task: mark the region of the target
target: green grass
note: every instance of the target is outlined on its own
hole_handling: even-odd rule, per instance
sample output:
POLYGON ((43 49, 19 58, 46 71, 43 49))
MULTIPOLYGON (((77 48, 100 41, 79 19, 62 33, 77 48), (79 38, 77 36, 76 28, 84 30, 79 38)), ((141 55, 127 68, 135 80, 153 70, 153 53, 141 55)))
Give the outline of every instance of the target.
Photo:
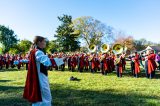
MULTIPOLYGON (((92 74, 88 72, 83 73, 75 72, 63 71, 65 72, 59 71, 49 71, 49 78, 52 95, 53 99, 52 104, 55 106, 129 106, 156 106, 160 105, 160 81, 160 77, 159 72, 156 72, 156 78, 151 80, 145 78, 145 74, 142 72, 139 78, 135 78, 130 75, 129 70, 128 68, 124 73, 123 78, 118 78, 116 77, 116 73, 111 73, 107 76, 103 76, 99 73, 92 74), (79 81, 69 81, 69 80, 70 75, 76 77, 81 80, 79 81)), ((0 106, 28 106, 32 105, 22 98, 24 84, 26 76, 26 71, 23 69, 19 71, 15 69, 10 69, 8 70, 1 70, 0 73, 0 106)))

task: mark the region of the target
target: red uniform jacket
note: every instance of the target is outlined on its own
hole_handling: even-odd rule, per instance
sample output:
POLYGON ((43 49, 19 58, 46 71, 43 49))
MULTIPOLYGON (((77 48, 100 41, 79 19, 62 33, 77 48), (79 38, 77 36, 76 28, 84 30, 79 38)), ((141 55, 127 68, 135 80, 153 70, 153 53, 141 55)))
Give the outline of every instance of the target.
POLYGON ((84 56, 81 56, 79 60, 81 60, 79 62, 80 68, 83 68, 84 66, 84 56))
POLYGON ((149 74, 157 68, 157 66, 155 60, 156 54, 150 54, 148 57, 148 74, 149 74))
POLYGON ((140 70, 139 57, 139 55, 136 55, 134 59, 135 61, 134 60, 135 66, 135 74, 137 74, 141 71, 140 70))
POLYGON ((100 68, 100 60, 98 58, 94 58, 96 59, 95 63, 95 67, 98 68, 100 68))
POLYGON ((75 68, 77 64, 77 60, 75 56, 72 56, 71 59, 70 64, 71 62, 71 67, 74 68, 75 68))
POLYGON ((103 61, 103 69, 104 71, 108 70, 108 66, 106 58, 105 58, 101 61, 103 61))
POLYGON ((89 66, 89 63, 88 56, 85 56, 85 65, 84 63, 85 67, 87 67, 89 66))
POLYGON ((50 58, 52 65, 53 68, 56 68, 57 66, 55 61, 54 58, 50 58))

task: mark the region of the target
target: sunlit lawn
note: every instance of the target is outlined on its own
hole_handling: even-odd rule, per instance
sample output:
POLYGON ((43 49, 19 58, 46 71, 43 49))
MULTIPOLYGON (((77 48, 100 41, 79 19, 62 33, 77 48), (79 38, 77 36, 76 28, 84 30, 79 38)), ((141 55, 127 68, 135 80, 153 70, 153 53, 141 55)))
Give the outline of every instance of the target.
MULTIPOLYGON (((129 71, 129 69, 126 69, 128 70, 124 72, 123 78, 117 78, 115 72, 110 74, 106 76, 103 76, 99 73, 92 74, 88 72, 82 73, 77 72, 61 71, 49 71, 49 77, 53 100, 52 103, 55 106, 111 106, 119 105, 122 106, 128 105, 131 106, 131 105, 135 106, 142 105, 142 106, 147 105, 154 106, 160 105, 160 81, 160 77, 159 72, 156 72, 156 79, 151 79, 153 80, 147 79, 146 80, 145 75, 142 71, 141 77, 137 78, 132 77, 129 71), (77 81, 69 81, 69 76, 73 76, 76 77, 81 80, 77 81)), ((32 105, 22 98, 23 89, 26 76, 26 71, 23 69, 19 71, 16 69, 10 69, 8 70, 1 70, 0 73, 0 106, 28 106, 32 105)))

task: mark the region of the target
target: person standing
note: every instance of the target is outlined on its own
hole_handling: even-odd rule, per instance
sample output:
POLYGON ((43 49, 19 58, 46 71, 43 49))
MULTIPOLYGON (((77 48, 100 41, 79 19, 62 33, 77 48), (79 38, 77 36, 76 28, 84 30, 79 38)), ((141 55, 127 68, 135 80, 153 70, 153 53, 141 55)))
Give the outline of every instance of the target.
POLYGON ((139 72, 140 74, 140 67, 139 60, 139 56, 137 52, 135 52, 134 63, 135 67, 134 72, 134 77, 136 77, 137 79, 139 72))
POLYGON ((158 69, 160 72, 160 52, 158 52, 158 54, 156 56, 156 61, 158 64, 158 69))
POLYGON ((4 56, 0 55, 0 70, 2 70, 3 66, 3 57, 4 56))
POLYGON ((27 76, 24 90, 23 97, 24 98, 28 100, 28 101, 32 103, 32 106, 51 106, 51 101, 52 99, 49 84, 48 78, 48 74, 47 67, 50 66, 51 66, 51 62, 47 55, 45 55, 44 49, 46 46, 46 42, 45 38, 40 36, 36 36, 34 40, 33 47, 32 45, 32 50, 30 51, 29 60, 27 76))
POLYGON ((134 59, 135 56, 131 55, 129 56, 131 69, 131 74, 134 75, 135 66, 134 59))
POLYGON ((81 54, 80 58, 79 59, 79 71, 82 72, 83 72, 84 66, 84 57, 85 59, 84 54, 81 54))
POLYGON ((89 59, 88 61, 89 55, 87 53, 84 59, 84 65, 85 71, 88 71, 89 69, 89 59))
POLYGON ((104 56, 103 57, 101 62, 102 64, 102 75, 107 75, 108 71, 108 66, 107 62, 108 54, 106 53, 102 55, 104 56))
POLYGON ((5 59, 6 69, 10 68, 9 67, 10 61, 10 57, 8 53, 7 53, 5 57, 5 59))
POLYGON ((114 60, 115 64, 115 68, 117 73, 117 77, 122 77, 123 65, 122 66, 123 61, 122 63, 122 57, 119 55, 121 54, 117 54, 115 58, 115 62, 114 60))
POLYGON ((155 71, 157 67, 155 60, 156 56, 156 54, 154 54, 154 50, 150 50, 152 51, 149 51, 148 60, 148 75, 149 73, 151 80, 155 75, 155 71))

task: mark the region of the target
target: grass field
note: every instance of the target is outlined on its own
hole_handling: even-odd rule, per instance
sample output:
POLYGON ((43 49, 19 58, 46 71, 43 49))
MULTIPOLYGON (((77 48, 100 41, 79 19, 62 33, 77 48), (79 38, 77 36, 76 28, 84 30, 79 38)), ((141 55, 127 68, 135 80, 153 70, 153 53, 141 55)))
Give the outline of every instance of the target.
MULTIPOLYGON (((88 72, 83 73, 75 72, 63 71, 65 72, 59 71, 49 71, 49 77, 51 90, 53 98, 53 100, 52 104, 55 106, 156 106, 160 105, 160 77, 159 72, 156 72, 156 78, 151 80, 145 78, 145 74, 142 72, 139 78, 135 78, 130 75, 129 70, 128 68, 124 73, 123 78, 117 78, 115 73, 112 73, 106 76, 102 76, 100 73, 96 73, 92 74, 88 72), (76 77, 81 80, 77 81, 69 81, 69 76, 73 76, 76 77)), ((1 70, 0 73, 0 106, 28 106, 32 105, 22 98, 23 89, 26 75, 26 71, 23 69, 19 71, 20 70, 14 69, 10 69, 6 70, 1 70)))

